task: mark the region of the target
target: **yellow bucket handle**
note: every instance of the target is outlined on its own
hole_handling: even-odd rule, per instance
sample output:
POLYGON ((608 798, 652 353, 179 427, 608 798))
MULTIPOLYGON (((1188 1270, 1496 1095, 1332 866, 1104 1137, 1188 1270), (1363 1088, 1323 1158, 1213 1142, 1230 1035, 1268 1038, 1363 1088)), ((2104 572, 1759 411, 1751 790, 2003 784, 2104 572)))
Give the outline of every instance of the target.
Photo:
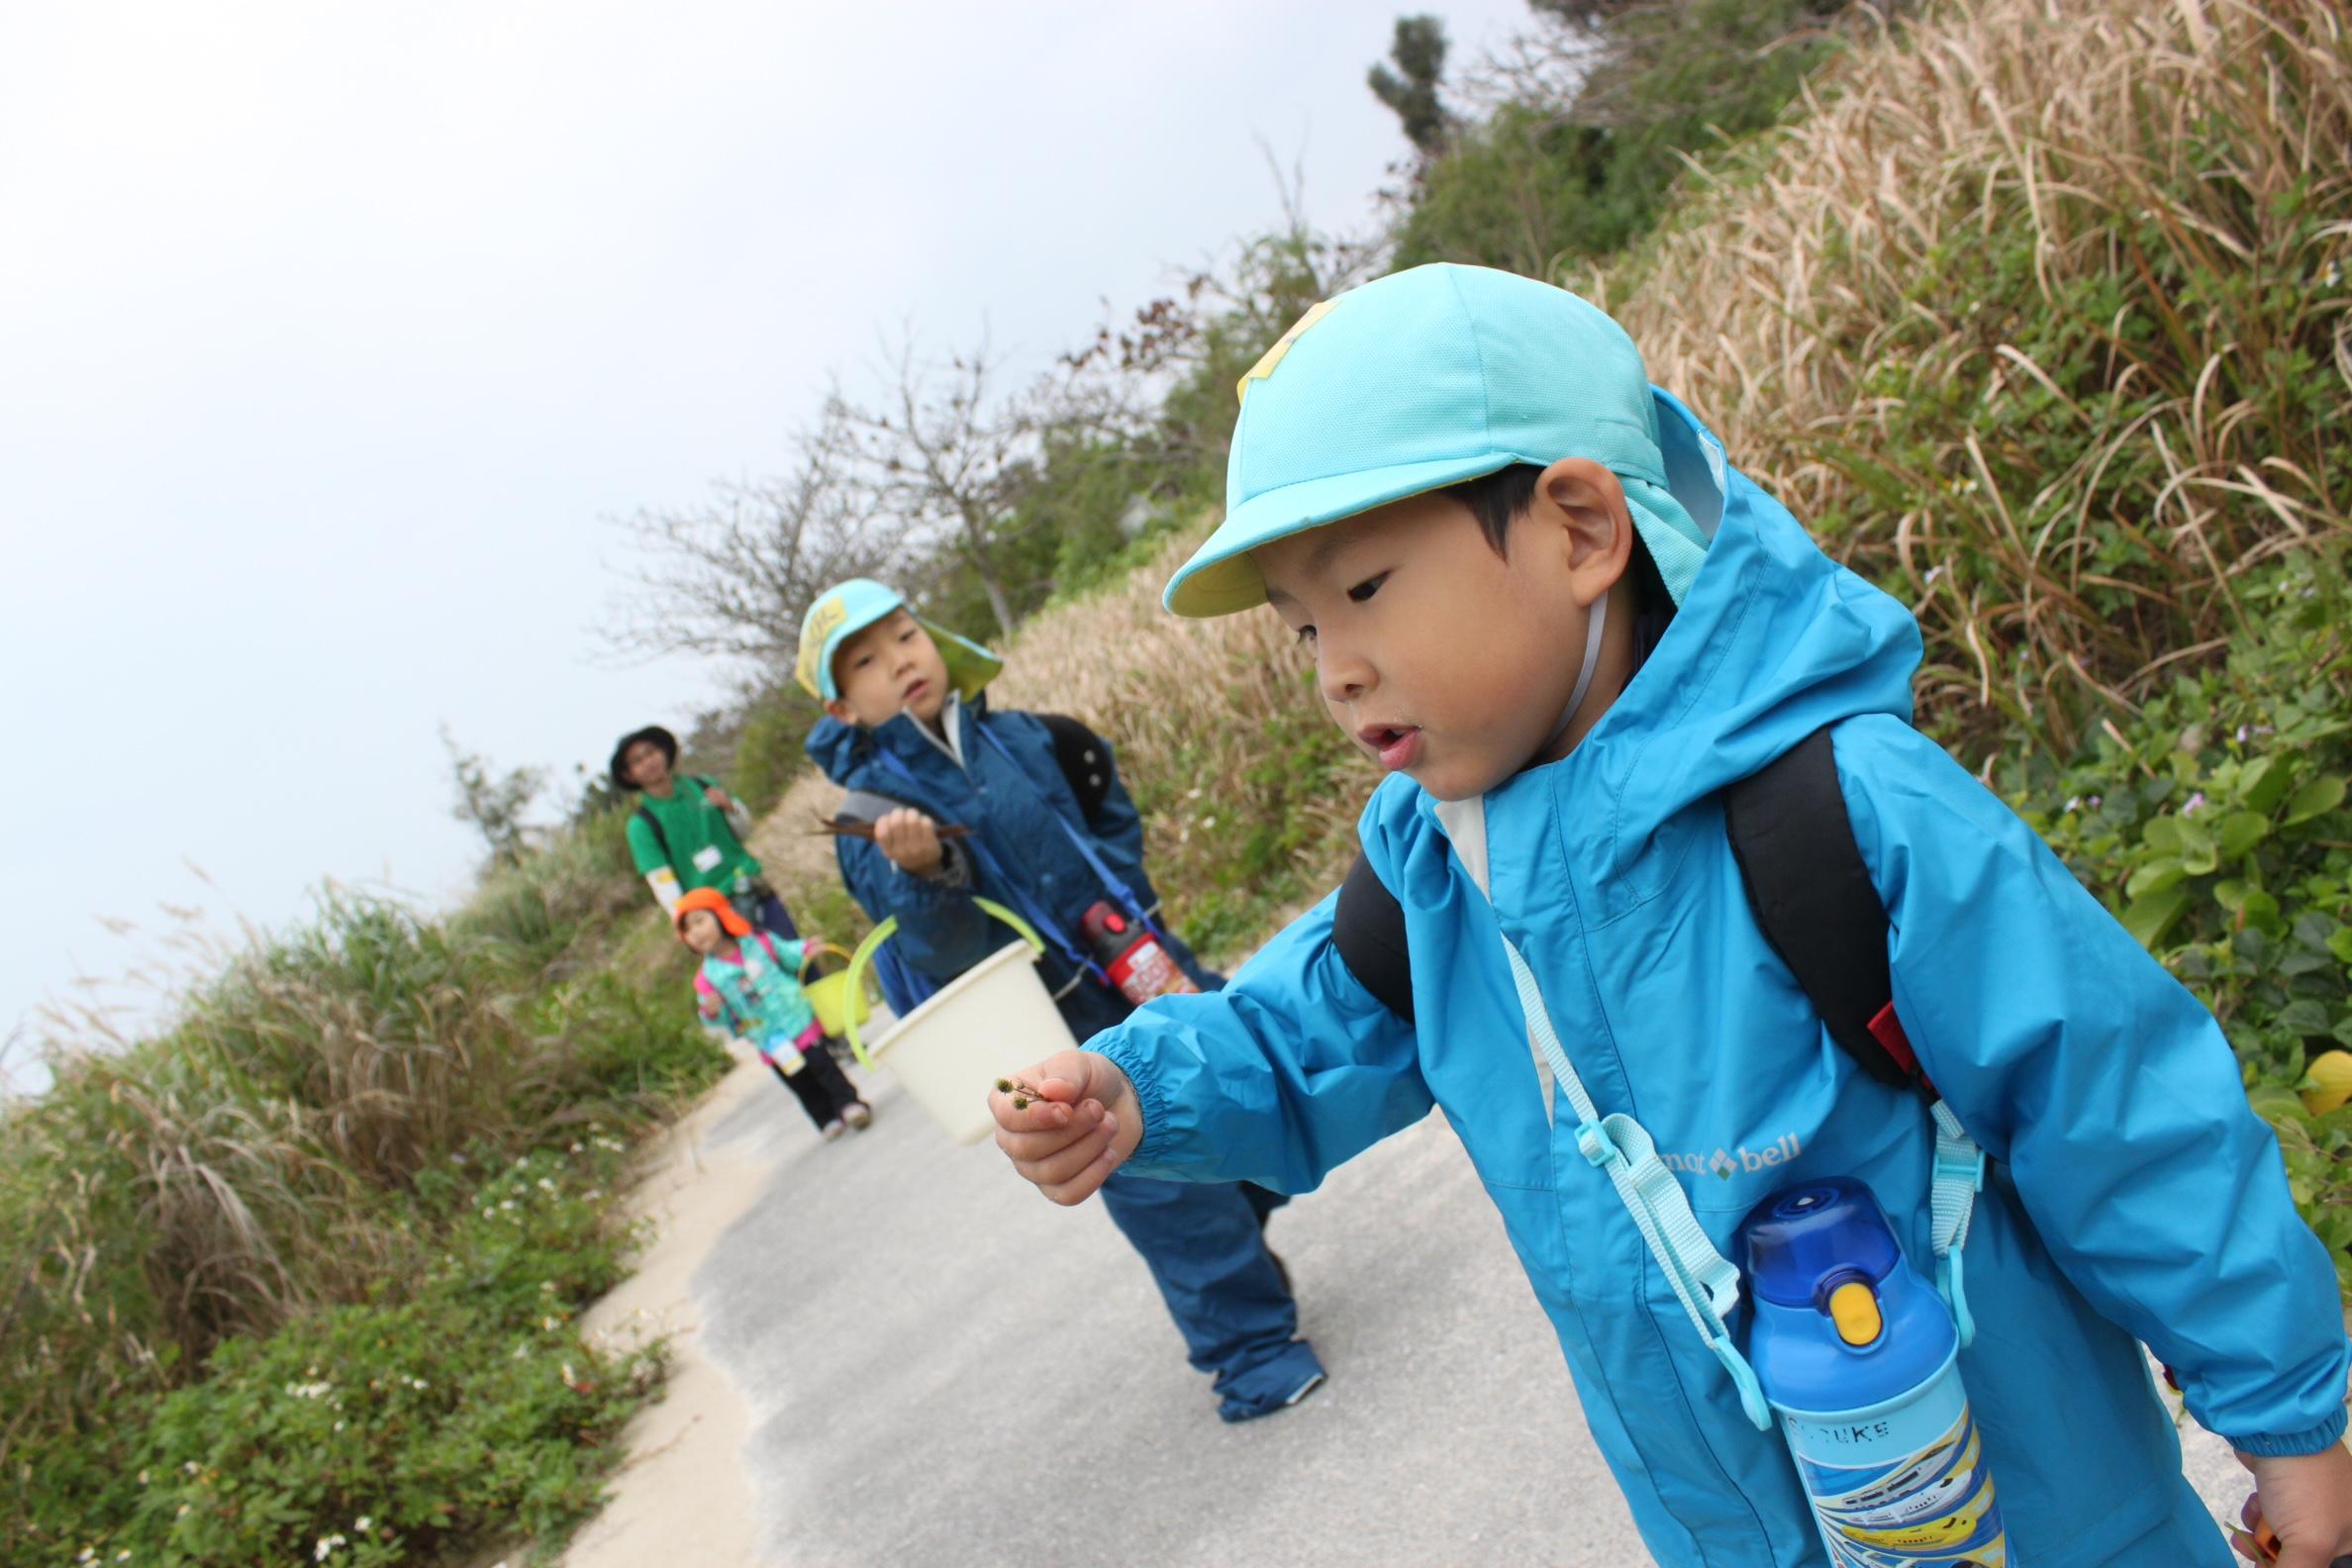
MULTIPOLYGON (((884 920, 863 939, 850 957, 846 990, 856 993, 864 970, 880 944, 897 931, 899 923, 895 916, 884 920)), ((1016 913, 990 900, 975 897, 972 902, 983 911, 1010 925, 1029 945, 1037 957, 1043 954, 1044 944, 1035 931, 1016 913)), ((844 1013, 846 1038, 857 1060, 868 1070, 874 1070, 876 1064, 862 1041, 855 1017, 844 1013)))
POLYGON ((817 938, 804 941, 804 953, 798 969, 804 980, 810 963, 819 953, 828 953, 844 960, 852 959, 852 953, 828 940, 817 938))

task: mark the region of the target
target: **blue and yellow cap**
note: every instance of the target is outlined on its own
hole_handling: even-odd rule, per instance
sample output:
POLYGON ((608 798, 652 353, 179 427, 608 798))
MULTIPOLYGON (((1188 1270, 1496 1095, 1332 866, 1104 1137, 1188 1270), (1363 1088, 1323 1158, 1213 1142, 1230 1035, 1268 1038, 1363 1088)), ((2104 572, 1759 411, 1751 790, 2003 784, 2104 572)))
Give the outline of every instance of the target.
MULTIPOLYGON (((835 654, 843 640, 908 605, 898 592, 870 578, 847 579, 819 595, 803 617, 794 673, 799 684, 814 696, 830 701, 840 698, 833 668, 835 654)), ((930 633, 939 649, 951 684, 961 698, 970 701, 1002 670, 1002 658, 986 648, 917 616, 916 620, 930 633)))
POLYGON ((1637 348, 1612 317, 1570 291, 1496 269, 1431 263, 1378 279, 1311 308, 1243 378, 1227 475, 1227 514, 1224 523, 1169 582, 1163 602, 1178 615, 1212 618, 1263 603, 1264 583, 1247 551, 1273 540, 1521 462, 1542 465, 1573 455, 1600 461, 1621 480, 1638 531, 1678 604, 1704 558, 1705 536, 1668 489, 1654 399, 1637 348))

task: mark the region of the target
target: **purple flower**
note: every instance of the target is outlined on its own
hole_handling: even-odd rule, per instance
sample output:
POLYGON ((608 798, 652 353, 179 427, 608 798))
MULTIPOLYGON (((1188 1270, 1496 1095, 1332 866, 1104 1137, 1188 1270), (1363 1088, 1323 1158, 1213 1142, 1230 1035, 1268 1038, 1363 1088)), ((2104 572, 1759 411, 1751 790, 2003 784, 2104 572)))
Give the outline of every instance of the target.
POLYGON ((2183 807, 2182 816, 2192 816, 2205 804, 2206 798, 2203 791, 2193 793, 2183 807))

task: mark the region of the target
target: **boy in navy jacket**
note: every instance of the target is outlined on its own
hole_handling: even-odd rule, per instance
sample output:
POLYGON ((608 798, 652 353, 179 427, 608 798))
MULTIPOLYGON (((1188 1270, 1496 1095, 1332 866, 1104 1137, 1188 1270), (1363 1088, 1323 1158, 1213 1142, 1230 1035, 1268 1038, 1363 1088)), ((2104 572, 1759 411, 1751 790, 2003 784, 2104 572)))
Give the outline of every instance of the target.
MULTIPOLYGON (((895 1007, 916 1002, 1003 945, 1011 934, 973 901, 984 897, 1018 911, 1048 939, 1040 974, 1077 1039, 1122 1021, 1134 1009, 1088 958, 1080 924, 1090 906, 1111 901, 1127 918, 1157 924, 1158 902, 1142 866, 1142 826, 1104 741, 1085 735, 1075 784, 1057 752, 1055 731, 1033 714, 990 711, 982 690, 1001 665, 990 652, 919 620, 891 589, 859 578, 821 594, 804 619, 796 676, 829 712, 811 734, 806 750, 836 784, 898 803, 874 821, 874 839, 838 838, 839 866, 848 889, 873 921, 897 917, 898 972, 883 971, 895 1007), (969 836, 940 836, 940 825, 965 827, 969 836)), ((1222 1418, 1234 1422, 1277 1412, 1305 1397, 1324 1376, 1311 1346, 1297 1335, 1297 1311, 1284 1272, 1261 1238, 1265 1217, 1283 1198, 1241 1182, 1200 1185, 1120 1176, 1103 1188, 1110 1215, 1147 1264, 1198 1369, 1213 1375, 1222 1418)), ((1155 932, 1184 974, 1206 991, 1222 986, 1164 927, 1155 932)))

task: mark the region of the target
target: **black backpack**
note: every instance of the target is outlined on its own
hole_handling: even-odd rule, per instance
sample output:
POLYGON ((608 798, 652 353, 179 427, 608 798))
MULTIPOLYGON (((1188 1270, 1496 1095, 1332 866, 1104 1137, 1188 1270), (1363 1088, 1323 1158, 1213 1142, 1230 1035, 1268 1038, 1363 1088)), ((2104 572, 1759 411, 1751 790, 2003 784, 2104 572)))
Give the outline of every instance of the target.
MULTIPOLYGON (((646 806, 640 805, 633 815, 647 827, 664 861, 669 861, 671 857, 665 832, 656 816, 646 806)), ((684 782, 704 790, 717 786, 713 780, 698 776, 686 776, 684 782)))
MULTIPOLYGON (((1931 1103, 1936 1099, 1895 1015, 1887 943, 1889 923, 1852 833, 1826 728, 1723 791, 1726 830, 1752 911, 1769 944, 1795 976, 1836 1042, 1871 1076, 1888 1084, 1916 1087, 1931 1103)), ((1334 919, 1333 941, 1356 980, 1400 1018, 1413 1023, 1410 959, 1402 908, 1359 851, 1340 888, 1334 919)))

